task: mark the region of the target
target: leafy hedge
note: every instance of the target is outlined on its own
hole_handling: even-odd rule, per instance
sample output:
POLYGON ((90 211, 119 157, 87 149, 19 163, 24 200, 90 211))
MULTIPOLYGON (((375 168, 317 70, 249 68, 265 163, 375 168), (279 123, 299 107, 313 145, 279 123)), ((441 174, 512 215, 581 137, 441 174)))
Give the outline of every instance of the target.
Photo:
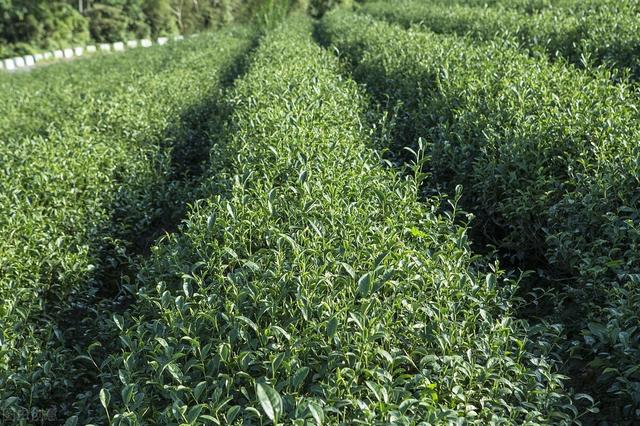
POLYGON ((640 402, 640 372, 636 366, 640 351, 639 314, 633 307, 639 298, 639 277, 640 207, 638 147, 640 120, 635 87, 624 84, 612 85, 606 73, 587 74, 559 63, 550 63, 543 57, 534 58, 500 45, 473 45, 469 40, 398 28, 365 16, 337 13, 323 20, 323 35, 350 65, 356 80, 366 84, 373 95, 395 113, 397 145, 390 148, 397 152, 404 144, 414 145, 421 136, 428 146, 425 163, 434 183, 450 193, 456 185, 463 185, 463 205, 478 215, 476 228, 485 234, 483 239, 506 251, 521 265, 546 268, 547 277, 563 289, 556 301, 559 323, 565 323, 567 341, 557 351, 582 382, 582 388, 594 389, 614 418, 636 419, 640 402))
MULTIPOLYGON (((637 0, 619 0, 614 2, 613 0, 429 0, 421 2, 425 5, 432 5, 440 7, 449 7, 466 6, 518 11, 526 13, 536 13, 543 10, 550 9, 569 9, 578 11, 597 10, 601 5, 607 7, 613 4, 636 7, 637 9, 637 0)), ((380 3, 384 2, 393 3, 389 0, 370 0, 365 3, 380 3)), ((402 5, 402 3, 395 2, 395 4, 402 5)))
POLYGON ((231 30, 195 41, 87 61, 48 67, 28 74, 3 76, 0 85, 11 88, 11 92, 3 92, 0 155, 0 210, 7 213, 0 216, 0 321, 1 326, 0 369, 0 406, 5 420, 17 420, 28 410, 56 407, 59 415, 88 382, 95 371, 81 359, 75 359, 88 339, 99 344, 102 336, 87 335, 101 297, 112 296, 122 305, 126 291, 117 284, 133 253, 144 251, 145 239, 178 219, 191 194, 199 158, 205 150, 208 128, 199 123, 205 115, 209 124, 214 125, 209 116, 215 111, 211 98, 249 45, 249 31, 231 30))
POLYGON ((559 56, 578 66, 604 65, 621 70, 629 68, 633 77, 637 79, 640 75, 640 10, 636 2, 630 1, 605 0, 582 2, 569 1, 565 6, 541 8, 531 15, 517 9, 477 7, 462 5, 449 6, 412 0, 400 2, 370 2, 362 9, 364 13, 408 26, 419 24, 437 33, 453 33, 483 40, 497 40, 509 39, 533 51, 542 51, 552 57, 559 56))
POLYGON ((87 22, 82 15, 66 2, 54 1, 24 0, 0 0, 0 58, 30 54, 43 49, 53 49, 77 44, 82 45, 89 41, 89 32, 87 22))
POLYGON ((395 169, 386 167, 372 146, 368 102, 354 82, 341 77, 337 59, 311 41, 311 24, 305 20, 290 21, 266 36, 255 53, 250 69, 226 98, 232 110, 225 137, 213 148, 209 198, 195 204, 182 229, 157 245, 136 280, 138 302, 129 311, 110 320, 113 336, 119 336, 122 352, 104 363, 100 401, 113 423, 255 424, 259 423, 398 424, 465 422, 569 422, 576 414, 546 353, 525 338, 524 324, 512 318, 510 300, 516 283, 505 279, 501 271, 477 261, 468 248, 466 228, 455 224, 456 212, 441 213, 442 198, 418 199, 421 173, 403 179, 395 169))

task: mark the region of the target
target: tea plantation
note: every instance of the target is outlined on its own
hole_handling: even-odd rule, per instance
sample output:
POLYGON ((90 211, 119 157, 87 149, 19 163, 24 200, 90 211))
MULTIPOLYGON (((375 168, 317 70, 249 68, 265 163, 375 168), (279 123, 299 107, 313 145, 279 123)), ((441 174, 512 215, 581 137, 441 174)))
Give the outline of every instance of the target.
POLYGON ((0 76, 0 424, 121 425, 241 425, 640 424, 640 100, 637 86, 640 4, 634 1, 586 0, 400 0, 345 4, 315 20, 298 13, 262 20, 262 25, 233 26, 175 44, 106 55, 0 76))

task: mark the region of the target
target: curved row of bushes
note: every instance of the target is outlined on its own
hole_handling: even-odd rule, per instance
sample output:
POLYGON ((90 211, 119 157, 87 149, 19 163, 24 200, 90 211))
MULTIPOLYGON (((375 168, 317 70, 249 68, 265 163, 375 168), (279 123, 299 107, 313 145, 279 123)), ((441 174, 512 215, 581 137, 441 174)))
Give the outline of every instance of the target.
POLYGON ((550 63, 543 57, 534 58, 503 46, 488 45, 474 46, 469 40, 401 28, 366 17, 337 12, 323 20, 323 36, 350 65, 356 80, 367 84, 372 94, 395 114, 397 146, 390 147, 394 152, 422 137, 428 146, 425 163, 434 183, 450 193, 456 185, 463 185, 463 205, 477 215, 476 226, 484 235, 484 240, 509 253, 521 266, 542 267, 561 290, 556 302, 558 321, 565 323, 566 339, 557 353, 580 378, 582 387, 595 390, 604 407, 616 418, 636 418, 639 401, 640 371, 636 368, 640 350, 639 314, 634 307, 640 297, 638 283, 640 228, 640 167, 637 143, 640 138, 640 115, 634 86, 611 84, 605 73, 590 75, 559 63, 550 63))
POLYGON ((541 51, 552 57, 561 57, 578 66, 604 65, 622 72, 629 67, 632 77, 637 79, 640 75, 640 9, 635 1, 607 1, 589 2, 589 7, 581 4, 542 8, 535 13, 529 14, 517 9, 460 5, 444 5, 412 0, 400 2, 379 2, 367 3, 362 10, 367 14, 408 26, 418 24, 437 33, 451 33, 470 36, 474 39, 500 41, 507 39, 532 51, 541 51))
POLYGON ((170 46, 155 48, 148 52, 127 53, 121 57, 104 55, 92 60, 84 58, 70 65, 66 64, 48 66, 44 69, 33 69, 26 73, 0 73, 0 134, 4 144, 16 144, 17 139, 38 136, 49 138, 51 133, 58 131, 68 132, 70 127, 64 124, 73 123, 73 128, 80 126, 90 126, 99 119, 95 116, 103 104, 110 102, 115 92, 121 92, 137 81, 170 68, 175 69, 182 64, 180 49, 170 46))
POLYGON ((71 403, 86 377, 96 373, 75 358, 84 343, 100 342, 100 336, 85 336, 98 297, 123 295, 117 283, 129 256, 144 249, 145 239, 180 214, 191 191, 190 183, 203 150, 206 156, 207 127, 197 125, 206 115, 208 124, 215 109, 211 99, 251 42, 247 30, 230 30, 201 40, 185 42, 184 46, 156 48, 123 55, 48 67, 31 73, 3 78, 0 83, 12 89, 3 95, 0 140, 0 287, 0 340, 0 405, 5 419, 17 421, 28 410, 54 408, 63 413, 62 403, 71 403), (192 176, 183 176, 183 170, 190 171, 192 176))
MULTIPOLYGON (((533 14, 548 9, 560 9, 584 12, 588 10, 597 10, 601 7, 608 7, 615 5, 626 7, 637 8, 638 4, 637 0, 430 0, 422 4, 437 5, 441 7, 452 7, 463 6, 480 7, 524 12, 533 14)), ((370 3, 381 2, 385 0, 371 0, 370 3)))
POLYGON ((419 199, 420 173, 406 179, 386 165, 373 149, 367 99, 353 81, 341 77, 338 59, 312 42, 310 22, 300 19, 286 23, 262 39, 247 73, 227 96, 231 113, 225 137, 214 146, 209 198, 196 203, 182 229, 155 247, 136 281, 138 303, 127 312, 111 319, 113 336, 119 336, 122 352, 103 363, 103 385, 95 403, 114 424, 202 424, 381 424, 521 422, 540 423, 570 422, 577 413, 546 353, 532 353, 522 323, 511 318, 511 296, 516 285, 492 265, 483 266, 468 248, 466 229, 455 224, 455 212, 441 213, 442 198, 419 199))

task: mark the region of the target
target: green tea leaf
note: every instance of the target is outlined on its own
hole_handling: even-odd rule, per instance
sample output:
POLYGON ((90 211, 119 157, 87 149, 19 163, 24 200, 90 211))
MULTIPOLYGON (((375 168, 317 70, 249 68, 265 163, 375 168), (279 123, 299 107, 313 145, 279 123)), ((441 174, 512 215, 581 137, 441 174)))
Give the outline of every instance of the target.
POLYGON ((134 384, 128 384, 122 389, 121 393, 122 399, 125 405, 126 405, 130 402, 133 395, 133 391, 135 390, 136 385, 134 384))
POLYGON ((226 413, 225 416, 227 423, 230 424, 236 419, 241 410, 241 406, 235 405, 229 408, 226 413))
POLYGON ((310 369, 307 367, 300 367, 294 374, 292 378, 292 385, 294 389, 299 389, 300 387, 303 383, 309 373, 310 369))
POLYGON ((110 404, 111 395, 108 389, 104 388, 103 387, 100 391, 99 396, 101 403, 105 410, 108 410, 109 402, 110 404))
POLYGON ((366 274, 362 275, 358 281, 358 291, 360 295, 364 297, 368 296, 371 290, 371 277, 369 273, 364 273, 366 274))
POLYGON ((256 393, 263 410, 269 419, 275 423, 277 422, 282 412, 282 400, 277 391, 270 386, 264 383, 256 383, 256 393))
POLYGON ((197 400, 199 400, 202 394, 206 387, 206 384, 208 384, 204 381, 200 381, 193 390, 194 398, 197 400))
POLYGON ((337 330, 338 325, 338 321, 336 317, 332 317, 329 321, 327 325, 326 332, 327 337, 332 338, 335 334, 337 330))
POLYGON ((74 415, 75 416, 70 417, 65 421, 64 426, 76 426, 78 423, 78 416, 74 415))
POLYGON ((315 421, 317 425, 322 425, 324 420, 324 413, 322 407, 318 404, 317 403, 312 401, 308 404, 308 408, 310 413, 315 421))

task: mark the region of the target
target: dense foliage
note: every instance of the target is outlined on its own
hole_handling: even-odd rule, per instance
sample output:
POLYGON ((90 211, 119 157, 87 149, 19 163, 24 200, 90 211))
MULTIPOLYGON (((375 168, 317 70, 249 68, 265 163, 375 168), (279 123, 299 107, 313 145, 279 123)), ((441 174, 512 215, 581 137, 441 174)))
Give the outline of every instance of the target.
POLYGON ((85 360, 74 357, 86 351, 85 342, 100 344, 100 336, 90 335, 96 300, 109 295, 117 306, 125 303, 126 290, 119 286, 120 274, 127 270, 130 256, 144 251, 156 233, 177 221, 191 195, 200 158, 206 158, 208 125, 215 129, 214 105, 210 99, 249 45, 248 33, 233 31, 176 46, 80 62, 72 70, 61 65, 1 79, 2 93, 0 128, 0 257, 1 326, 0 403, 4 419, 17 419, 24 410, 57 408, 59 415, 70 405, 95 374, 85 360))
POLYGON ((513 263, 533 268, 543 268, 542 276, 562 292, 554 299, 557 316, 553 319, 564 325, 566 342, 556 350, 588 389, 598 389, 615 415, 636 416, 640 407, 638 359, 640 352, 640 332, 637 312, 633 307, 638 300, 639 187, 638 141, 640 132, 636 87, 624 84, 613 85, 605 72, 584 73, 561 63, 550 63, 545 57, 530 57, 510 47, 498 44, 476 46, 464 39, 413 30, 408 31, 364 17, 341 14, 325 19, 326 38, 352 66, 355 78, 363 83, 397 118, 396 151, 422 137, 428 142, 426 167, 433 177, 427 185, 451 192, 456 185, 463 185, 463 205, 476 214, 480 240, 493 244, 508 255, 513 263))
POLYGON ((300 11, 315 16, 321 16, 328 10, 338 5, 351 5, 353 0, 56 0, 0 0, 0 58, 34 53, 40 51, 86 44, 90 42, 112 42, 176 34, 192 34, 218 28, 226 24, 262 20, 275 8, 283 9, 285 15, 291 11, 300 11))
POLYGON ((396 2, 374 2, 364 6, 365 13, 406 25, 419 24, 437 33, 451 33, 468 36, 482 40, 510 40, 534 52, 542 51, 552 57, 559 56, 578 66, 605 65, 622 70, 629 67, 634 78, 640 77, 640 9, 637 1, 604 0, 580 2, 568 0, 551 7, 534 6, 533 2, 529 2, 531 13, 527 14, 525 5, 521 2, 519 8, 514 6, 490 8, 481 6, 449 5, 413 0, 396 2))
POLYGON ((60 2, 49 2, 34 0, 0 0, 0 57, 6 57, 29 53, 36 47, 40 49, 49 49, 72 44, 85 44, 89 39, 89 33, 87 21, 75 10, 70 5, 60 2))
POLYGON ((262 40, 248 72, 226 97, 232 111, 225 134, 212 151, 211 196, 197 203, 181 231, 157 246, 137 279, 137 303, 129 312, 112 320, 112 331, 120 336, 121 351, 104 363, 103 405, 116 424, 148 420, 154 423, 279 423, 381 423, 412 424, 418 420, 437 422, 533 421, 538 422, 569 421, 573 416, 571 403, 544 353, 530 353, 522 325, 511 318, 510 297, 514 282, 502 280, 500 271, 479 271, 469 250, 465 228, 453 224, 455 213, 438 213, 442 199, 418 200, 420 175, 400 179, 395 170, 382 167, 380 157, 371 149, 365 98, 353 82, 340 76, 336 59, 311 41, 311 25, 304 20, 287 23, 262 40))
POLYGON ((32 37, 43 45, 196 31, 250 18, 254 28, 229 26, 217 33, 153 47, 0 76, 0 424, 275 424, 632 424, 640 422, 640 214, 640 104, 636 76, 634 20, 640 9, 635 0, 439 0, 365 3, 361 8, 350 1, 282 0, 255 1, 127 0, 52 2, 33 0, 0 0, 0 36, 15 47, 32 37))

